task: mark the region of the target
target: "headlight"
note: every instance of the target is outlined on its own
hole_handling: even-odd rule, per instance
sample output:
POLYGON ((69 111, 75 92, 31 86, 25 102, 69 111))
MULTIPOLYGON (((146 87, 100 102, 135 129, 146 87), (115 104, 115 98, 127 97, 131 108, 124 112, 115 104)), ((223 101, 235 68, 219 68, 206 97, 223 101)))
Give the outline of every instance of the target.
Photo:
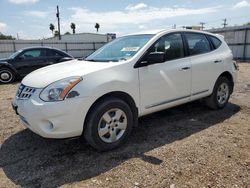
POLYGON ((40 97, 42 100, 47 102, 60 101, 64 100, 67 95, 72 88, 79 83, 82 79, 81 77, 68 77, 70 78, 63 79, 55 82, 49 85, 44 89, 42 91, 40 94, 40 97))

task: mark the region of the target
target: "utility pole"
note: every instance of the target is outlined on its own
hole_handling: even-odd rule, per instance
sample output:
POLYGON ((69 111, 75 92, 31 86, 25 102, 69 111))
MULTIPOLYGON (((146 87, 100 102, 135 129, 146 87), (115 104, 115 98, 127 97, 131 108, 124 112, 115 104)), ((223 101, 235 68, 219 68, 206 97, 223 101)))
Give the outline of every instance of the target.
POLYGON ((225 19, 227 18, 223 19, 223 25, 222 23, 224 29, 228 24, 227 23, 227 19, 225 19))
POLYGON ((57 11, 56 15, 58 22, 58 32, 59 40, 61 40, 60 26, 60 18, 59 7, 57 4, 57 11))
POLYGON ((201 22, 200 21, 201 29, 202 30, 204 30, 205 27, 203 26, 207 23, 201 22))
POLYGON ((175 29, 176 29, 176 24, 174 24, 172 28, 175 29))

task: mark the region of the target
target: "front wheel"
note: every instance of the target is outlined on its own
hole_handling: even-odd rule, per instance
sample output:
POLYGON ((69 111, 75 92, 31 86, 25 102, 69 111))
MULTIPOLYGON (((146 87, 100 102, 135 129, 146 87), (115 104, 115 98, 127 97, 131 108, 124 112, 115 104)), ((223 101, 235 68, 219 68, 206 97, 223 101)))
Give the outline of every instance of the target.
POLYGON ((131 110, 128 104, 120 99, 114 98, 107 98, 96 104, 91 110, 87 117, 85 125, 84 133, 84 137, 91 146, 100 151, 106 151, 111 150, 118 147, 128 140, 128 138, 132 129, 133 123, 133 115, 131 110))
POLYGON ((5 68, 1 68, 0 71, 0 83, 6 84, 9 83, 13 82, 15 80, 15 76, 13 72, 14 71, 9 70, 11 69, 5 68))
POLYGON ((227 104, 230 96, 230 87, 231 85, 229 80, 225 77, 219 77, 214 87, 212 95, 206 99, 206 103, 209 108, 214 109, 220 109, 224 108, 227 104))

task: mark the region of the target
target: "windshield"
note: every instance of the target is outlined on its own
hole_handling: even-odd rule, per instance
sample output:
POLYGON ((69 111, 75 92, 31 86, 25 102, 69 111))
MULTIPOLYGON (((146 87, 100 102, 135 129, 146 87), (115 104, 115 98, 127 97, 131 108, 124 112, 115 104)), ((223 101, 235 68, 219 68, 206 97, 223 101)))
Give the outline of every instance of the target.
POLYGON ((115 40, 105 45, 86 58, 85 60, 90 61, 111 62, 115 62, 127 60, 133 57, 147 42, 151 39, 153 35, 134 35, 132 36, 127 36, 115 39, 115 40))
POLYGON ((23 50, 20 50, 16 52, 9 56, 9 59, 13 59, 23 50))

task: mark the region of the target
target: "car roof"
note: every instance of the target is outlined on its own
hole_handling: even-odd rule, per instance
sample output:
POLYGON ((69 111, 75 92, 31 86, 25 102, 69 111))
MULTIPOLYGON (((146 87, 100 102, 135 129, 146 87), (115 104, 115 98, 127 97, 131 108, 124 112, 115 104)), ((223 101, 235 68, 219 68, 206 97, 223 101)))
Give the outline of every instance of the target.
POLYGON ((148 34, 152 35, 156 35, 160 34, 159 35, 164 33, 179 32, 189 32, 198 33, 207 34, 216 36, 218 35, 215 35, 215 34, 204 31, 199 30, 185 29, 162 29, 160 30, 149 30, 143 31, 136 33, 129 34, 126 36, 135 35, 144 35, 148 34))
POLYGON ((65 53, 67 53, 59 49, 53 47, 39 46, 31 46, 33 47, 28 47, 20 49, 20 50, 24 51, 23 50, 38 49, 52 49, 60 51, 65 53))
POLYGON ((39 49, 49 49, 56 50, 62 53, 71 57, 73 57, 73 56, 66 52, 60 49, 52 47, 42 46, 32 46, 34 47, 29 47, 23 48, 17 51, 21 51, 22 52, 26 50, 39 49))

